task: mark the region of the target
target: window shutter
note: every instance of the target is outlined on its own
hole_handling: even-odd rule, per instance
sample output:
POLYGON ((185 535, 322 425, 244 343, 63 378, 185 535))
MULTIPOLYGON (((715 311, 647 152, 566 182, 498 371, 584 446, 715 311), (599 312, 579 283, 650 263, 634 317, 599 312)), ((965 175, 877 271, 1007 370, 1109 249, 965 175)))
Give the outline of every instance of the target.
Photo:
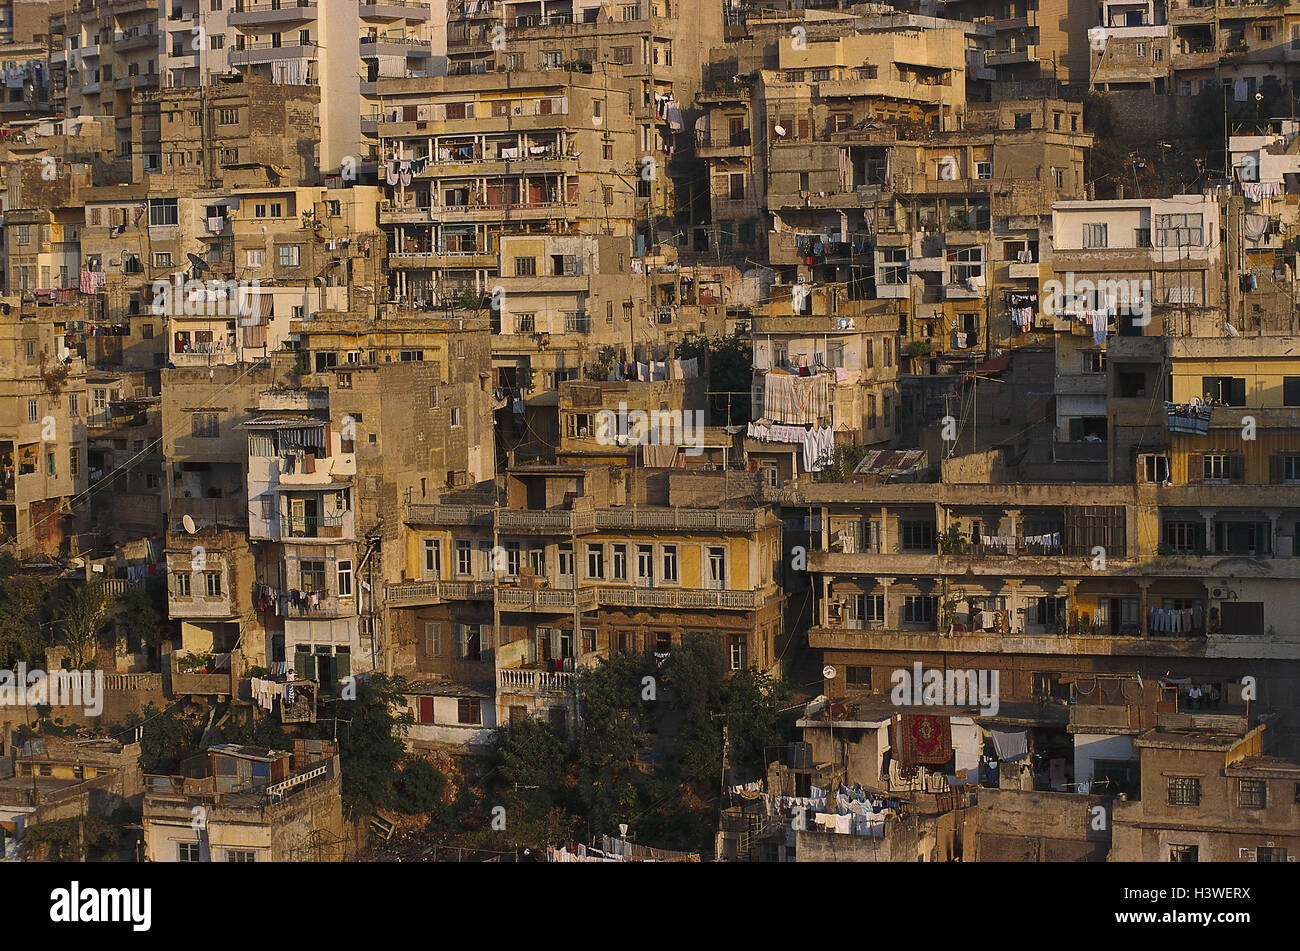
POLYGON ((347 678, 350 674, 350 654, 340 654, 336 655, 337 665, 337 674, 339 678, 347 678))
POLYGON ((1284 471, 1283 466, 1283 457, 1280 455, 1272 455, 1269 459, 1269 480, 1270 484, 1278 484, 1283 482, 1284 471))
POLYGON ((337 655, 329 656, 329 668, 330 680, 333 682, 337 682, 339 678, 339 659, 337 655))
POLYGON ((1085 422, 1080 417, 1069 420, 1070 441, 1082 441, 1084 434, 1083 427, 1085 422))
POLYGON ((1229 402, 1235 406, 1244 406, 1246 402, 1245 396, 1246 390, 1246 382, 1244 378, 1233 378, 1231 381, 1231 396, 1229 402))
POLYGON ((1203 481, 1203 458, 1202 454, 1188 454, 1187 459, 1187 483, 1198 483, 1203 481))
POLYGON ((313 679, 313 656, 310 652, 300 650, 295 653, 295 670, 299 678, 304 679, 313 679))
POLYGON ((1244 456, 1240 455, 1233 455, 1229 457, 1230 467, 1230 481, 1236 482, 1240 482, 1244 481, 1244 456))

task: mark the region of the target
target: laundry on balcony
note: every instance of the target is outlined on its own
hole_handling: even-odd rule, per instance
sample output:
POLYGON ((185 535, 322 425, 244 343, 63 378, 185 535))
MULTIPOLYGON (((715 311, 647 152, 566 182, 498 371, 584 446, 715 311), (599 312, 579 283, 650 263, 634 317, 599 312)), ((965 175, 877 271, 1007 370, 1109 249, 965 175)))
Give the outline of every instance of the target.
POLYGON ((1211 407, 1198 397, 1194 397, 1186 404, 1165 403, 1169 432, 1203 435, 1208 434, 1211 417, 1211 407))
POLYGON ((812 372, 805 366, 797 376, 789 371, 779 369, 757 370, 754 389, 756 394, 761 394, 761 406, 756 408, 762 416, 785 424, 817 424, 830 416, 829 393, 830 374, 812 372))
POLYGON ((1151 608, 1149 622, 1149 629, 1154 632, 1165 633, 1192 633, 1200 630, 1202 623, 1202 611, 1199 605, 1184 609, 1151 608))
POLYGON ((803 445, 809 432, 806 427, 770 423, 766 420, 761 419, 755 422, 748 424, 747 437, 761 442, 803 445))
POLYGON ((1242 195, 1252 202, 1258 202, 1264 198, 1276 197, 1283 194, 1283 187, 1281 182, 1239 182, 1242 195))
POLYGON ((102 271, 92 271, 84 270, 80 272, 79 288, 82 294, 92 294, 97 293, 99 289, 105 286, 106 282, 106 273, 102 271))
POLYGON ((1019 328, 1022 333, 1032 329, 1035 317, 1037 301, 1037 294, 1012 294, 1007 296, 1007 304, 1012 322, 1019 328))

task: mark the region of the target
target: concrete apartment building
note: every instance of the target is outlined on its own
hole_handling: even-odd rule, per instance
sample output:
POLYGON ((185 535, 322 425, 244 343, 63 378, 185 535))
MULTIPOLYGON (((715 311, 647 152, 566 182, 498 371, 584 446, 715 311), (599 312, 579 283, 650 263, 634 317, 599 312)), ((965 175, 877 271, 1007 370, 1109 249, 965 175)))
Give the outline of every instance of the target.
POLYGON ((1296 796, 1300 764, 1272 721, 1251 728, 1245 717, 1193 713, 1162 716, 1160 724, 1137 735, 1132 742, 1140 754, 1142 795, 1135 801, 1115 802, 1111 862, 1294 862, 1300 845, 1296 796))
POLYGON ((568 64, 616 64, 639 89, 633 106, 638 174, 623 173, 636 185, 638 230, 645 248, 661 242, 670 244, 680 231, 689 232, 702 194, 689 180, 698 173, 686 139, 695 117, 693 103, 702 83, 710 49, 723 41, 723 5, 720 0, 700 0, 687 5, 671 0, 644 0, 634 3, 609 4, 590 0, 507 2, 495 0, 451 0, 448 25, 448 71, 450 75, 561 68, 568 64))
POLYGON ((218 744, 182 762, 180 776, 146 775, 143 824, 146 862, 283 862, 342 861, 344 828, 341 798, 341 775, 337 746, 329 741, 296 740, 294 752, 231 744, 218 744))
POLYGON ((613 653, 665 654, 686 636, 699 633, 718 638, 732 670, 775 665, 784 601, 779 591, 781 526, 772 507, 757 500, 759 481, 726 474, 648 468, 626 472, 599 466, 520 466, 506 473, 499 505, 490 491, 446 496, 438 504, 408 505, 405 580, 389 584, 387 595, 396 669, 478 690, 485 710, 494 697, 496 724, 523 715, 543 716, 567 731, 574 720, 573 672, 613 653))
POLYGON ((3 422, 0 426, 0 466, 3 470, 3 499, 0 503, 0 518, 6 543, 12 543, 20 556, 69 554, 75 535, 85 529, 85 510, 73 501, 88 489, 87 418, 92 411, 88 401, 85 363, 68 345, 68 323, 82 314, 78 306, 30 302, 7 298, 2 309, 3 349, 0 353, 3 422))

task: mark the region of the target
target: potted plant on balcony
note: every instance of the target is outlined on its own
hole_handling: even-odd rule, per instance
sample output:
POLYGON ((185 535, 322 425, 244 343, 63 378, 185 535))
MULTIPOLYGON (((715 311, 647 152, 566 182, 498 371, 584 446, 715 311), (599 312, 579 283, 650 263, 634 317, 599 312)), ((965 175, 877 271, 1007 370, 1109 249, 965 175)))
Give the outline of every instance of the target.
POLYGON ((949 555, 962 555, 968 552, 970 543, 957 524, 953 524, 937 536, 938 545, 942 554, 949 555))

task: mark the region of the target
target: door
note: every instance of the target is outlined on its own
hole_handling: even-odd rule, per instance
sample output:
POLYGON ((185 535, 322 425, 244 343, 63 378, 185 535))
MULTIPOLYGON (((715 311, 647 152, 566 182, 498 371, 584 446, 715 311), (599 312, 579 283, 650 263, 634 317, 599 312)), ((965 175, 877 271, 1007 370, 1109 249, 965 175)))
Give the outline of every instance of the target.
POLYGON ((419 697, 419 718, 418 722, 422 724, 430 724, 434 723, 434 697, 419 697))
POLYGON ((726 552, 724 547, 709 547, 707 559, 708 563, 707 568, 706 587, 715 590, 725 589, 726 585, 726 569, 725 560, 726 552))
POLYGON ((652 587, 654 579, 653 564, 653 546, 638 545, 637 550, 637 587, 652 587))

